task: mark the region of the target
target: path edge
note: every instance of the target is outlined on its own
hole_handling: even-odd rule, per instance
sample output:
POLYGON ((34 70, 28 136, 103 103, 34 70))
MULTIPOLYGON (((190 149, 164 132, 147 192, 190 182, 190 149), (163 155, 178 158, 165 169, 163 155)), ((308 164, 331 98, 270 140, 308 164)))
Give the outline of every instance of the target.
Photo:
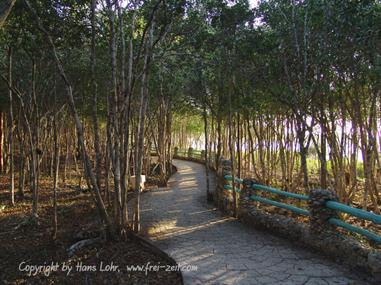
MULTIPOLYGON (((133 240, 142 246, 148 249, 157 255, 166 260, 169 264, 174 266, 178 266, 178 264, 175 259, 155 245, 148 239, 141 236, 137 234, 130 230, 128 230, 127 233, 128 238, 132 239, 133 240)), ((183 285, 184 285, 184 280, 183 275, 181 270, 180 269, 176 271, 177 275, 180 277, 181 283, 183 285)))

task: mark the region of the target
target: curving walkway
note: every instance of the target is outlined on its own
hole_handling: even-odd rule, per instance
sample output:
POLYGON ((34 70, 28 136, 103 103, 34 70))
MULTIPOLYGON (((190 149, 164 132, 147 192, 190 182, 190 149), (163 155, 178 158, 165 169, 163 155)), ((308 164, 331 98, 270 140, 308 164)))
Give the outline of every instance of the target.
POLYGON ((367 284, 364 280, 342 267, 316 254, 298 247, 283 239, 249 228, 232 218, 221 215, 217 209, 206 204, 206 187, 204 171, 204 166, 192 162, 176 160, 174 164, 178 167, 178 172, 169 180, 170 187, 156 190, 142 195, 141 210, 144 231, 157 245, 171 256, 181 265, 190 265, 197 266, 198 271, 183 271, 185 284, 237 284, 241 285, 268 284, 367 284))

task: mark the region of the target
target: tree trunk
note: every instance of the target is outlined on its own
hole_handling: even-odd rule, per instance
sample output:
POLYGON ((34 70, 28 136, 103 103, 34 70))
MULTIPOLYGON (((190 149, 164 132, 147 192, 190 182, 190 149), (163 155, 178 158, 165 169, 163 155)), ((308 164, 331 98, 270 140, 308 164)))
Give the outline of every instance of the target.
POLYGON ((237 139, 236 143, 237 153, 237 160, 238 158, 237 165, 237 173, 238 177, 241 177, 241 165, 242 161, 241 154, 241 125, 240 116, 238 112, 237 117, 237 139))
POLYGON ((3 0, 3 3, 0 4, 0 29, 2 28, 5 23, 6 19, 11 11, 14 4, 15 4, 16 0, 3 0))
POLYGON ((95 161, 95 168, 96 178, 97 184, 100 189, 101 186, 101 157, 102 159, 100 144, 99 125, 98 121, 97 108, 98 110, 97 89, 98 89, 96 79, 96 42, 95 13, 97 2, 97 0, 92 0, 91 5, 91 33, 92 31, 91 40, 91 80, 93 96, 92 116, 93 123, 94 139, 95 161))
POLYGON ((4 133, 3 124, 4 118, 3 120, 4 114, 0 109, 0 174, 3 173, 3 167, 4 163, 3 159, 4 141, 4 133))
POLYGON ((211 192, 210 193, 209 176, 209 172, 208 153, 208 143, 209 145, 208 138, 208 125, 207 114, 206 103, 204 103, 203 117, 204 121, 204 128, 205 142, 204 146, 205 150, 205 170, 206 182, 206 186, 207 202, 212 202, 213 200, 213 196, 211 192))
POLYGON ((58 224, 57 209, 57 192, 59 177, 60 152, 60 140, 61 136, 57 120, 58 120, 57 115, 56 113, 54 119, 53 124, 54 124, 53 128, 54 132, 53 137, 54 135, 54 166, 53 187, 53 206, 54 210, 53 229, 53 233, 52 237, 55 241, 57 237, 58 224))
POLYGON ((222 151, 222 131, 221 127, 222 121, 221 117, 220 112, 218 112, 217 117, 217 151, 215 163, 215 169, 217 169, 219 168, 219 164, 222 151))
POLYGON ((148 102, 148 68, 149 66, 152 46, 154 26, 152 22, 151 25, 144 58, 143 72, 141 82, 141 90, 140 105, 138 123, 136 135, 135 150, 135 183, 136 183, 135 187, 136 197, 133 229, 136 233, 140 231, 140 197, 141 187, 140 189, 142 166, 142 161, 144 149, 144 130, 145 118, 148 102))
MULTIPOLYGON (((121 223, 122 210, 121 179, 121 149, 120 118, 119 98, 117 84, 117 51, 115 13, 113 6, 115 5, 109 0, 107 0, 108 14, 111 38, 110 39, 110 44, 112 79, 111 85, 112 89, 109 98, 109 114, 108 121, 109 119, 112 134, 109 138, 112 170, 114 183, 114 212, 115 224, 120 225, 121 223)), ((117 7, 117 2, 114 3, 117 7)))
POLYGON ((15 204, 14 185, 14 155, 13 134, 13 120, 14 122, 13 113, 13 102, 12 81, 12 70, 13 62, 12 49, 13 48, 9 47, 8 52, 8 77, 9 83, 11 88, 9 88, 9 120, 8 124, 9 128, 9 141, 8 139, 9 147, 9 153, 10 151, 9 158, 10 170, 9 174, 10 182, 10 192, 11 204, 13 205, 15 204))
POLYGON ((328 170, 327 172, 326 147, 326 129, 325 124, 323 121, 323 108, 321 111, 321 121, 320 125, 321 131, 321 140, 320 163, 320 184, 321 188, 326 189, 328 185, 327 184, 327 178, 328 170))
POLYGON ((309 187, 308 171, 307 164, 307 157, 308 147, 306 147, 306 131, 305 126, 298 118, 297 121, 297 134, 300 151, 300 157, 301 163, 300 168, 303 174, 303 184, 305 192, 308 193, 309 187))
POLYGON ((22 110, 20 110, 19 114, 17 132, 18 139, 19 145, 19 153, 20 157, 19 168, 18 191, 18 194, 20 197, 24 197, 25 179, 25 163, 26 159, 25 144, 24 139, 25 141, 25 134, 23 130, 22 132, 22 119, 23 121, 21 114, 22 110))
POLYGON ((237 194, 235 190, 235 159, 234 146, 232 128, 232 103, 231 96, 232 98, 231 92, 229 92, 228 99, 229 112, 228 123, 229 124, 228 129, 228 142, 230 157, 231 166, 232 180, 232 184, 233 188, 232 192, 233 196, 233 213, 234 217, 237 217, 238 212, 237 205, 238 203, 237 194))
POLYGON ((122 89, 123 115, 121 119, 121 129, 123 145, 121 145, 122 154, 121 161, 122 166, 121 173, 121 206, 122 210, 121 215, 121 226, 124 232, 128 225, 128 218, 127 195, 129 187, 129 180, 128 178, 130 173, 129 168, 129 151, 130 147, 129 134, 130 112, 130 100, 132 93, 132 84, 133 50, 133 35, 135 28, 135 12, 133 11, 130 37, 129 44, 129 59, 127 73, 126 75, 126 67, 125 63, 126 57, 125 37, 124 32, 123 17, 120 6, 118 4, 119 26, 120 37, 122 48, 122 65, 121 69, 122 89), (127 75, 127 87, 126 84, 126 77, 127 75))

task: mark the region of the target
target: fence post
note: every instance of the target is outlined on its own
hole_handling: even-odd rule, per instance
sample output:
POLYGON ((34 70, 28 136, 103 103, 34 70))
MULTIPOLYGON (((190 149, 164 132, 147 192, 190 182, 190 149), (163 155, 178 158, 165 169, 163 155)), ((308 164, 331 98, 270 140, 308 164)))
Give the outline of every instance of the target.
POLYGON ((230 160, 226 160, 222 158, 221 161, 221 178, 219 182, 220 185, 219 190, 220 190, 219 197, 219 207, 225 211, 229 213, 231 212, 233 208, 232 206, 233 198, 232 191, 228 191, 224 189, 224 185, 229 185, 233 186, 233 183, 224 179, 225 175, 232 175, 232 171, 231 162, 230 160))
POLYGON ((252 185, 257 183, 256 179, 250 178, 247 178, 243 179, 243 186, 240 193, 239 197, 238 214, 239 218, 250 210, 250 208, 253 204, 250 199, 250 197, 252 194, 253 188, 252 190, 252 185))
POLYGON ((337 201, 338 199, 337 195, 333 191, 322 189, 314 189, 310 191, 308 204, 310 213, 310 231, 314 233, 320 233, 324 231, 334 230, 336 227, 327 221, 331 218, 337 218, 337 214, 336 211, 325 207, 325 203, 330 200, 337 201))
POLYGON ((215 206, 217 206, 220 210, 220 199, 222 191, 222 183, 221 181, 223 177, 222 176, 222 166, 221 168, 223 158, 221 157, 219 160, 219 165, 217 169, 216 170, 216 184, 214 194, 214 200, 215 206))
POLYGON ((206 155, 204 154, 206 154, 205 150, 201 150, 201 160, 205 160, 206 163, 206 155))
POLYGON ((224 198, 223 200, 224 192, 224 185, 228 182, 224 179, 224 175, 230 175, 230 173, 226 167, 226 165, 224 169, 224 164, 222 163, 226 160, 222 157, 220 157, 219 168, 218 166, 217 173, 217 182, 214 200, 216 204, 216 205, 220 210, 224 210, 224 198))
POLYGON ((188 158, 192 158, 193 154, 193 149, 194 148, 190 147, 188 149, 187 156, 188 154, 188 158))

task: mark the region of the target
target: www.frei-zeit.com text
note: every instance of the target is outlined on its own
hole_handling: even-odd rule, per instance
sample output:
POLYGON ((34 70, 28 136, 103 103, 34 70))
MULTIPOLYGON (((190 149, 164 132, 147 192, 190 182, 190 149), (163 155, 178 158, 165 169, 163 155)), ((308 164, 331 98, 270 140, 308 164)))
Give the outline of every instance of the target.
POLYGON ((60 271, 64 272, 67 276, 75 272, 144 272, 146 276, 151 272, 165 271, 169 272, 178 271, 197 271, 197 266, 193 265, 163 265, 159 263, 155 264, 155 263, 148 262, 142 265, 131 265, 121 266, 117 265, 113 262, 109 263, 101 262, 97 265, 87 265, 82 262, 78 262, 74 264, 52 262, 48 264, 40 265, 36 265, 30 264, 23 260, 19 265, 18 270, 24 273, 28 276, 34 276, 42 274, 48 277, 51 273, 60 271))

